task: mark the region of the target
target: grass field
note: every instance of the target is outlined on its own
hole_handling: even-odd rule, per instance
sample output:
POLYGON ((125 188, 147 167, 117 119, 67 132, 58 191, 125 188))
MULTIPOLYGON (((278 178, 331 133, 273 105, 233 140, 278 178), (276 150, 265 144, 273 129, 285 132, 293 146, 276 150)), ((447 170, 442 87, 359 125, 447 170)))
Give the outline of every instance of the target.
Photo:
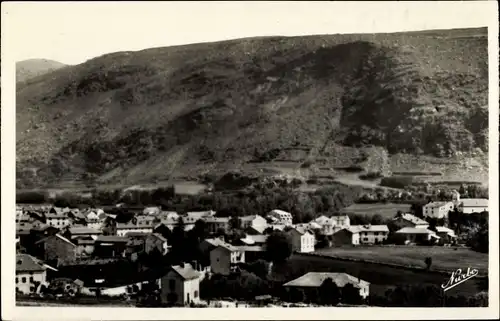
POLYGON ((432 264, 432 269, 452 272, 459 268, 465 271, 468 267, 478 269, 481 275, 487 275, 488 271, 488 255, 465 248, 433 247, 415 246, 368 246, 364 247, 343 247, 323 249, 315 252, 319 254, 332 256, 340 258, 360 260, 367 260, 371 262, 376 262, 400 265, 411 267, 425 267, 424 261, 426 257, 431 257, 433 261, 432 264))
MULTIPOLYGON (((396 286, 405 286, 414 284, 423 285, 434 285, 439 287, 450 278, 451 272, 432 270, 426 270, 423 263, 416 262, 418 255, 418 250, 413 253, 406 251, 409 258, 404 261, 395 262, 398 256, 405 257, 398 249, 391 255, 388 250, 384 250, 384 256, 377 255, 377 251, 368 253, 360 251, 357 260, 348 260, 349 256, 345 255, 341 258, 334 256, 330 256, 325 253, 312 254, 296 253, 285 264, 275 265, 271 276, 275 281, 287 282, 299 277, 308 272, 329 272, 346 273, 371 283, 369 292, 384 296, 385 291, 396 286), (413 261, 418 268, 409 267, 413 261), (379 263, 374 262, 378 256, 379 263), (382 264, 380 263, 394 263, 392 264, 382 264)), ((471 264, 471 267, 487 266, 487 256, 477 256, 478 263, 474 264, 475 254, 458 250, 457 254, 453 257, 448 253, 444 253, 445 260, 434 257, 436 268, 445 268, 450 271, 458 268, 467 269, 467 264, 471 264)), ((452 296, 459 295, 471 296, 488 288, 488 277, 480 276, 485 274, 485 270, 479 268, 480 275, 450 290, 445 293, 452 296)), ((433 253, 438 254, 439 250, 433 253)), ((421 251, 420 255, 425 255, 421 251)))
POLYGON ((385 218, 390 218, 395 217, 398 211, 402 211, 404 213, 409 212, 411 208, 410 204, 379 203, 367 204, 360 204, 356 203, 342 210, 343 213, 351 214, 368 215, 374 215, 378 214, 385 218))

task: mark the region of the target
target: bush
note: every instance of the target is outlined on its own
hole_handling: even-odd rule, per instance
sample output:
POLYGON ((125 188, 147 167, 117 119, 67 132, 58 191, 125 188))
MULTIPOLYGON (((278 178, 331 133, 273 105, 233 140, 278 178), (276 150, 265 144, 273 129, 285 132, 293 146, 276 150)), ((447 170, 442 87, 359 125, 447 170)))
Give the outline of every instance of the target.
POLYGON ((398 188, 402 189, 407 187, 413 184, 415 179, 411 176, 392 176, 390 177, 386 177, 382 178, 380 185, 383 186, 394 188, 398 188))
POLYGON ((383 177, 382 173, 378 172, 367 172, 369 173, 359 175, 359 178, 365 180, 374 180, 383 177))
POLYGON ((47 203, 48 201, 48 195, 46 192, 40 191, 25 191, 23 192, 17 192, 16 195, 16 203, 33 204, 38 204, 47 203))
POLYGON ((291 241, 288 235, 284 232, 276 231, 269 236, 266 241, 266 255, 268 259, 274 262, 282 262, 287 260, 291 255, 293 250, 291 241))

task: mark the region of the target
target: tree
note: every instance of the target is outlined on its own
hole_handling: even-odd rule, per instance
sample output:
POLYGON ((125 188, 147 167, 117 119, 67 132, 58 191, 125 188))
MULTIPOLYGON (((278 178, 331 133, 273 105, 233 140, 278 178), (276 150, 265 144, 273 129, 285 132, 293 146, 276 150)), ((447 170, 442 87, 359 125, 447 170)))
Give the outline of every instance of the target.
POLYGON ((236 229, 240 229, 241 227, 241 220, 240 218, 236 216, 232 216, 229 221, 229 228, 232 230, 236 229))
POLYGON ((285 233, 280 231, 276 231, 269 236, 266 241, 266 254, 269 259, 274 262, 282 262, 286 261, 291 254, 293 249, 291 241, 289 236, 285 233))
POLYGON ((359 292, 359 288, 354 287, 350 282, 343 287, 342 292, 342 302, 348 304, 361 304, 362 302, 362 298, 359 292))
POLYGON ((425 261, 427 271, 428 270, 431 268, 432 262, 432 258, 430 257, 426 257, 424 261, 425 261))
POLYGON ((319 302, 323 304, 330 305, 336 305, 339 303, 341 295, 340 290, 337 285, 331 278, 326 278, 323 282, 319 288, 319 302))
POLYGON ((175 258, 173 259, 179 261, 184 259, 186 253, 185 248, 186 235, 185 230, 185 225, 182 217, 179 217, 178 221, 172 232, 172 256, 175 258))
POLYGON ((269 269, 269 263, 264 260, 260 259, 248 264, 248 271, 253 273, 264 280, 267 277, 269 269))
POLYGON ((376 215, 372 216, 371 220, 371 224, 374 225, 380 225, 384 224, 384 220, 382 216, 379 214, 374 214, 376 215))

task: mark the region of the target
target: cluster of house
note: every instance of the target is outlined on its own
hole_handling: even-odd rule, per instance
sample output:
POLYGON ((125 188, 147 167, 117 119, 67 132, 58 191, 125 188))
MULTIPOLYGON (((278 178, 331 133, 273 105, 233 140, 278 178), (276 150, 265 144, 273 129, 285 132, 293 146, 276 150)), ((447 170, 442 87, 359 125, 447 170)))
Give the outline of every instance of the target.
MULTIPOLYGON (((222 231, 228 232, 234 225, 230 218, 216 216, 214 211, 190 212, 183 215, 173 212, 166 212, 156 207, 141 209, 126 223, 117 223, 115 214, 110 214, 101 209, 90 209, 82 210, 54 207, 35 209, 18 207, 16 213, 16 245, 18 252, 16 270, 16 291, 23 293, 36 293, 47 280, 47 273, 56 275, 59 267, 87 259, 91 257, 104 259, 127 258, 133 261, 142 253, 153 253, 166 254, 169 250, 168 240, 163 236, 163 229, 173 230, 181 220, 186 230, 192 229, 198 220, 203 220, 208 231, 215 235, 222 231)), ((228 243, 223 237, 210 237, 201 242, 200 249, 205 258, 204 264, 193 262, 170 267, 169 272, 155 281, 160 288, 162 300, 169 303, 183 305, 199 301, 199 282, 208 275, 215 274, 228 275, 243 263, 248 263, 263 257, 268 233, 275 230, 283 231, 289 235, 293 251, 306 253, 315 251, 318 235, 326 235, 334 245, 354 245, 383 243, 391 233, 387 225, 351 225, 348 215, 326 217, 322 215, 308 223, 294 224, 291 213, 280 210, 272 210, 266 216, 254 215, 240 217, 238 221, 246 236, 228 243)), ((442 226, 430 231, 428 222, 408 213, 401 213, 390 222, 399 228, 391 232, 404 237, 406 243, 416 243, 435 240, 450 242, 456 238, 453 230, 442 226)), ((487 211, 487 201, 467 199, 460 201, 458 196, 458 201, 429 203, 424 208, 424 215, 439 218, 458 205, 464 213, 487 211)), ((367 297, 368 283, 343 273, 329 275, 311 272, 298 279, 284 285, 291 287, 301 287, 306 279, 308 284, 319 284, 326 278, 332 278, 339 287, 349 283, 360 289, 360 296, 367 297)), ((131 293, 142 287, 142 282, 105 289, 100 293, 111 295, 131 293)))

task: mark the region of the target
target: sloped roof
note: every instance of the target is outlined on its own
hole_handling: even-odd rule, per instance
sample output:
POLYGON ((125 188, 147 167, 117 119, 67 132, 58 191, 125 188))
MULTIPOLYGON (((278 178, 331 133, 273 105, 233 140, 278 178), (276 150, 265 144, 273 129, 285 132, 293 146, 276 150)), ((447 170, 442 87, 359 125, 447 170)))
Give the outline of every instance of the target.
POLYGON ((438 233, 446 233, 451 236, 455 236, 455 232, 453 230, 443 226, 437 226, 436 229, 438 233))
POLYGON ((389 232, 387 225, 352 225, 346 229, 353 233, 368 232, 389 232))
POLYGON ((264 248, 262 246, 256 245, 250 246, 246 245, 244 246, 236 246, 237 250, 241 251, 242 252, 260 252, 264 251, 264 248))
MULTIPOLYGON (((426 221, 422 219, 415 216, 415 215, 408 213, 404 213, 406 214, 402 214, 401 218, 413 224, 418 225, 428 225, 430 224, 426 221)), ((394 218, 394 220, 397 220, 399 218, 394 218)))
POLYGON ((83 234, 101 234, 102 232, 98 230, 92 228, 86 227, 71 227, 70 229, 69 227, 69 231, 72 235, 83 234))
POLYGON ((172 271, 173 270, 178 274, 185 280, 190 280, 194 279, 199 278, 200 274, 200 273, 195 270, 194 269, 189 263, 185 263, 183 267, 180 265, 176 265, 171 267, 172 271))
POLYGON ((40 264, 38 262, 35 258, 27 254, 17 254, 16 257, 16 272, 40 272, 45 271, 46 268, 40 264))
POLYGON ((293 227, 290 231, 296 230, 295 231, 302 235, 307 234, 313 234, 306 228, 302 227, 298 226, 299 227, 293 227))
POLYGON ((109 242, 118 243, 122 242, 125 243, 129 241, 128 238, 124 237, 108 235, 101 235, 97 237, 95 241, 98 242, 109 242))
POLYGON ((271 210, 269 214, 271 215, 275 214, 280 215, 291 215, 291 213, 278 209, 273 209, 275 210, 271 210))
POLYGON ((252 240, 256 243, 265 243, 268 237, 268 235, 248 235, 245 237, 252 240))
POLYGON ((396 232, 396 233, 413 234, 435 234, 435 232, 425 228, 406 227, 405 227, 397 231, 396 232))
POLYGON ((461 205, 464 207, 488 207, 489 203, 489 200, 487 199, 475 199, 469 198, 471 199, 461 199, 461 205))
POLYGON ((76 246, 75 244, 63 236, 59 234, 54 234, 56 235, 49 236, 42 239, 34 243, 36 244, 43 243, 52 238, 57 238, 64 242, 65 242, 74 246, 76 246))
POLYGON ((424 207, 433 208, 441 207, 446 205, 447 204, 452 202, 447 202, 441 201, 439 202, 431 202, 425 205, 424 206, 424 207))
POLYGON ((368 286, 369 284, 367 281, 361 280, 351 275, 344 273, 317 272, 316 272, 310 272, 302 276, 283 285, 286 286, 309 287, 320 287, 325 280, 330 278, 338 287, 343 287, 347 284, 351 284, 355 287, 359 288, 361 286, 368 286))
POLYGON ((187 212, 186 214, 186 218, 190 218, 196 220, 206 217, 209 217, 215 215, 216 212, 212 210, 208 210, 210 211, 203 211, 187 212))
POLYGON ((231 252, 239 251, 237 250, 239 249, 234 246, 227 243, 223 243, 225 244, 219 244, 214 250, 218 248, 222 248, 227 250, 231 252))
POLYGON ((139 221, 138 224, 134 224, 129 222, 130 223, 117 223, 116 228, 119 229, 152 229, 154 225, 150 224, 139 224, 139 221))

